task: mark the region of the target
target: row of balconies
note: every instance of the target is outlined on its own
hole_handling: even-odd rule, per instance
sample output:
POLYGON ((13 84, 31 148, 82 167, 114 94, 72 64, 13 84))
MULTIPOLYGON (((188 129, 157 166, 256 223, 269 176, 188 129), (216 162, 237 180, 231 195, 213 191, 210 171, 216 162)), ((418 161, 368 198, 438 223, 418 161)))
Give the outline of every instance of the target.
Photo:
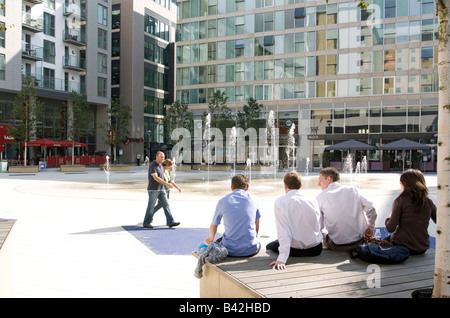
POLYGON ((22 83, 26 84, 28 80, 34 81, 35 88, 36 87, 54 90, 66 92, 70 92, 74 91, 80 94, 84 94, 86 91, 85 84, 73 81, 70 81, 62 79, 45 76, 37 74, 29 73, 22 73, 22 83))
MULTIPOLYGON (((79 82, 71 81, 64 79, 55 78, 31 73, 23 73, 22 83, 25 84, 27 80, 31 79, 36 87, 60 91, 69 92, 75 91, 81 94, 86 93, 85 85, 79 82)), ((80 47, 86 46, 87 40, 86 32, 82 32, 79 28, 67 28, 62 31, 62 42, 80 47)), ((78 22, 82 25, 86 20, 86 8, 70 3, 65 3, 63 9, 63 14, 71 23, 78 22)), ((38 17, 26 12, 22 12, 22 28, 28 32, 39 33, 44 31, 44 23, 42 15, 38 17)), ((22 43, 22 57, 32 61, 44 61, 44 48, 40 46, 24 42, 22 43)), ((86 60, 75 56, 62 56, 62 66, 64 69, 82 72, 86 72, 86 60)), ((38 4, 43 3, 43 0, 25 0, 33 4, 38 4)))
MULTIPOLYGON (((26 43, 22 43, 22 57, 31 60, 37 61, 41 61, 44 59, 43 48, 39 46, 26 43)), ((75 56, 63 56, 62 66, 67 69, 71 69, 77 71, 86 71, 86 60, 75 56)))
MULTIPOLYGON (((43 31, 43 18, 41 17, 37 18, 30 13, 26 12, 22 12, 22 27, 26 29, 31 32, 37 33, 43 31)), ((71 3, 64 4, 63 13, 64 16, 73 18, 74 19, 79 19, 80 23, 86 21, 86 9, 78 7, 78 6, 71 3)), ((35 3, 39 2, 40 3, 43 1, 39 1, 35 2, 28 0, 30 2, 35 3)))

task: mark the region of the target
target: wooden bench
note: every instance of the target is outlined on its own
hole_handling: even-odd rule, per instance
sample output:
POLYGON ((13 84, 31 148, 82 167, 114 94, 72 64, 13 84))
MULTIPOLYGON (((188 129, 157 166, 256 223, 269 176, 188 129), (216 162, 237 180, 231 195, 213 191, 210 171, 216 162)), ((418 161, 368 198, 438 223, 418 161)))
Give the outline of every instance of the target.
POLYGON ((276 254, 265 250, 250 258, 238 258, 228 257, 223 261, 216 264, 206 263, 203 267, 203 276, 200 280, 200 297, 223 298, 274 298, 329 297, 349 298, 372 297, 386 297, 407 298, 411 297, 411 292, 417 289, 429 288, 433 287, 434 267, 435 259, 434 250, 429 250, 425 254, 412 256, 402 264, 387 265, 383 264, 370 264, 359 259, 351 259, 347 253, 332 251, 324 249, 321 255, 314 257, 289 257, 286 270, 273 270, 268 264, 277 259, 276 254))
POLYGON ((0 298, 12 297, 12 275, 11 252, 11 234, 15 220, 6 220, 0 219, 0 298))

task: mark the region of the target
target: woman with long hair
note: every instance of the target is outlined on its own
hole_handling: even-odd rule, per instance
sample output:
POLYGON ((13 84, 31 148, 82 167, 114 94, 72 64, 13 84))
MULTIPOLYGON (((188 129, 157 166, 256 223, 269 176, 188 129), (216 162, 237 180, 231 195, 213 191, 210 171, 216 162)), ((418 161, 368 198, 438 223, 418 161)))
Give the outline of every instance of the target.
POLYGON ((391 214, 385 221, 386 229, 390 232, 396 231, 387 238, 393 245, 401 245, 406 247, 410 250, 410 254, 423 254, 429 247, 429 238, 428 229, 430 217, 436 224, 436 206, 429 198, 424 176, 420 170, 410 169, 402 173, 400 180, 400 185, 402 192, 394 201, 391 214))

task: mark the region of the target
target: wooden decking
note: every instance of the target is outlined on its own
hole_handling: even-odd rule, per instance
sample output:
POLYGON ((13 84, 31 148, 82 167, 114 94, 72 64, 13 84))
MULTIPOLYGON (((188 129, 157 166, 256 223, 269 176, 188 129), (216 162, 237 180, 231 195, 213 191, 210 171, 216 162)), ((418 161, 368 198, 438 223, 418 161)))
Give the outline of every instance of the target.
POLYGON ((201 280, 201 297, 264 297, 271 298, 330 297, 349 298, 372 297, 388 297, 407 298, 411 297, 411 292, 417 289, 433 287, 434 265, 434 250, 430 250, 423 255, 412 256, 402 264, 388 265, 372 265, 359 259, 351 259, 347 253, 323 250, 322 254, 316 257, 299 258, 289 257, 286 270, 273 270, 268 264, 276 259, 276 255, 268 251, 262 251, 256 256, 249 258, 234 258, 228 257, 222 262, 218 264, 206 264, 204 272, 205 276, 201 280), (226 286, 226 290, 210 292, 204 290, 219 284, 215 289, 220 289, 220 285, 226 286), (217 282, 206 282, 212 276, 217 282), (221 280, 216 280, 219 275, 221 280))
POLYGON ((15 221, 13 220, 8 220, 0 219, 0 298, 11 297, 12 293, 12 273, 11 250, 11 234, 15 221))

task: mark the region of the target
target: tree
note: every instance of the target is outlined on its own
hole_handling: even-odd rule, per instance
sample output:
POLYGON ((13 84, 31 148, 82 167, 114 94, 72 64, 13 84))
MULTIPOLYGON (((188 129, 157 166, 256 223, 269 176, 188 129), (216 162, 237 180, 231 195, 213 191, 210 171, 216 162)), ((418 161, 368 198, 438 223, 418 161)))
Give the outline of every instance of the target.
POLYGON ((116 155, 121 142, 127 138, 128 132, 128 126, 131 119, 131 108, 127 104, 123 103, 121 97, 117 98, 111 99, 111 106, 107 112, 109 116, 109 121, 104 124, 104 126, 107 132, 107 143, 113 147, 114 157, 114 162, 117 163, 116 155))
POLYGON ((70 93, 72 100, 72 107, 68 109, 68 139, 72 141, 72 166, 74 163, 74 152, 75 142, 79 141, 82 137, 91 134, 86 130, 90 120, 89 113, 90 106, 87 100, 86 94, 81 95, 74 91, 70 93))
MULTIPOLYGON (((435 266, 434 279, 433 297, 450 298, 450 198, 449 194, 450 190, 449 186, 450 174, 450 141, 449 126, 450 118, 449 114, 450 110, 450 93, 449 89, 450 79, 450 56, 448 44, 449 40, 449 28, 448 9, 450 5, 450 0, 436 0, 436 10, 438 18, 438 65, 439 87, 438 133, 437 180, 437 216, 435 266)), ((363 10, 368 8, 368 4, 363 0, 354 0, 359 2, 358 6, 363 10)))
POLYGON ((166 129, 166 133, 168 138, 170 139, 171 133, 175 128, 185 128, 192 132, 193 128, 193 113, 189 110, 188 105, 177 100, 173 104, 166 108, 166 115, 164 119, 164 125, 166 129))
POLYGON ((450 119, 449 115, 450 109, 450 93, 449 89, 450 79, 450 56, 448 44, 449 40, 449 30, 448 9, 450 5, 450 0, 436 0, 436 6, 439 24, 438 68, 439 80, 439 100, 438 123, 438 140, 437 173, 437 214, 436 247, 435 272, 433 297, 450 297, 450 201, 449 193, 450 167, 450 149, 449 145, 450 141, 449 126, 450 119))
POLYGON ((203 118, 207 118, 206 117, 208 113, 211 115, 211 127, 215 127, 220 128, 222 132, 229 126, 228 128, 232 128, 229 124, 232 122, 234 123, 233 117, 231 113, 231 109, 227 106, 227 102, 228 98, 225 92, 221 92, 220 90, 216 90, 213 95, 209 102, 208 108, 208 112, 203 113, 203 118))
POLYGON ((254 98, 250 97, 247 102, 247 104, 243 105, 243 114, 239 111, 237 115, 237 119, 239 126, 246 130, 246 129, 251 127, 257 129, 258 127, 257 122, 260 118, 260 113, 261 109, 264 105, 259 103, 254 98))
POLYGON ((38 124, 42 116, 43 103, 38 100, 35 90, 35 80, 27 79, 22 89, 18 94, 15 99, 13 111, 13 116, 15 125, 12 126, 10 130, 10 134, 19 145, 19 150, 22 142, 24 145, 24 166, 27 166, 27 142, 36 138, 38 130, 38 124))

